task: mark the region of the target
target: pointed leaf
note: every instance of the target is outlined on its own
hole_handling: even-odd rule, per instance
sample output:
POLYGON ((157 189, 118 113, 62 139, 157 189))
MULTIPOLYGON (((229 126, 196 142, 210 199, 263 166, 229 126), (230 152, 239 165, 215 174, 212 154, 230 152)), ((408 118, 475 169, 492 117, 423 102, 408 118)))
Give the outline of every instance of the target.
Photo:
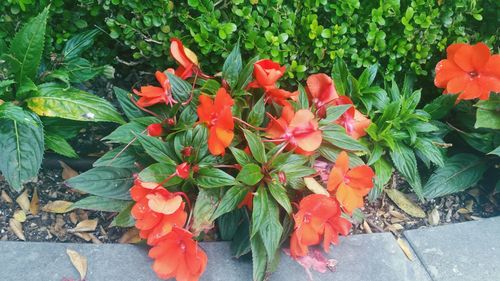
POLYGON ((66 181, 66 184, 72 188, 94 195, 100 196, 112 199, 126 200, 130 199, 129 189, 132 187, 134 179, 131 170, 111 167, 96 167, 88 171, 66 181))

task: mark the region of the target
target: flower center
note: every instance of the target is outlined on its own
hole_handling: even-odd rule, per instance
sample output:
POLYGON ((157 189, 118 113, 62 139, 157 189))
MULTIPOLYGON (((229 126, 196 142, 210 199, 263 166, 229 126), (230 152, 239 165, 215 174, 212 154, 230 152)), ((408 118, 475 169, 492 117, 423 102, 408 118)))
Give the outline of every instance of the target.
POLYGON ((470 72, 469 71, 469 76, 472 78, 474 78, 478 76, 479 75, 478 72, 474 71, 470 72))
POLYGON ((303 217, 303 222, 306 223, 310 223, 312 214, 308 212, 306 212, 303 217))
POLYGON ((179 246, 182 252, 185 252, 186 246, 184 242, 182 241, 181 241, 179 246))

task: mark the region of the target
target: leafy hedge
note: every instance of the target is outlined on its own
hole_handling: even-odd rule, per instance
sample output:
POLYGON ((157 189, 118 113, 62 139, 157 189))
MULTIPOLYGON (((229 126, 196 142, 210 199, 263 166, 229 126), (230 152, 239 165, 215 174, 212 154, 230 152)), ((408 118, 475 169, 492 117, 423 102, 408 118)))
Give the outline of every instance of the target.
POLYGON ((0 38, 12 33, 18 25, 18 20, 27 18, 39 12, 48 2, 52 3, 51 9, 54 14, 49 34, 52 39, 49 50, 60 49, 65 41, 79 30, 88 26, 97 25, 110 35, 100 43, 107 48, 98 48, 101 56, 106 56, 110 60, 119 55, 121 59, 129 61, 137 60, 156 67, 164 67, 169 37, 178 37, 196 52, 203 54, 202 66, 209 72, 222 63, 221 55, 225 57, 239 37, 244 55, 269 54, 273 60, 288 64, 289 78, 303 78, 308 73, 319 71, 330 71, 335 57, 342 57, 350 67, 359 68, 378 62, 385 71, 385 78, 389 79, 399 72, 401 77, 410 71, 418 75, 428 75, 436 63, 430 56, 441 53, 448 44, 458 41, 483 41, 492 46, 498 46, 498 34, 500 3, 496 0, 457 0, 453 1, 433 0, 393 0, 385 1, 361 0, 330 1, 324 0, 287 1, 279 0, 222 0, 218 1, 200 0, 176 1, 163 0, 153 1, 129 0, 81 0, 75 1, 53 0, 10 0, 0 3, 1 10, 6 12, 0 15, 1 30, 0 38), (113 50, 106 49, 112 46, 113 50))

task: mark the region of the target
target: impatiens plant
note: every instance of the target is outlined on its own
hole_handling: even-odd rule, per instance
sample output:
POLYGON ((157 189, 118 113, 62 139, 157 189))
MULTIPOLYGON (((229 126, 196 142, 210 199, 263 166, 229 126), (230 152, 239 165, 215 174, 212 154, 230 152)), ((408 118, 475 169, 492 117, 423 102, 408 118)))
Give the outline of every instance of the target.
POLYGON ((45 32, 49 9, 47 9, 24 25, 10 42, 10 48, 0 55, 0 171, 12 188, 18 191, 22 189, 24 183, 36 177, 42 161, 44 150, 49 149, 64 156, 76 158, 78 156, 67 140, 76 136, 86 121, 96 121, 124 123, 123 119, 111 104, 103 99, 72 86, 89 80, 99 75, 112 75, 113 69, 108 66, 95 67, 87 60, 81 57, 82 53, 91 47, 98 31, 92 30, 76 35, 68 40, 61 55, 53 54, 51 60, 46 62, 42 61, 42 55, 45 43, 45 32))
POLYGON ((231 240, 231 251, 236 258, 251 252, 253 260, 253 280, 262 280, 276 268, 281 246, 291 236, 290 255, 297 259, 308 255, 308 247, 321 244, 327 252, 331 244, 338 244, 338 235, 348 235, 351 225, 349 216, 363 204, 363 198, 373 187, 374 171, 356 155, 368 152, 360 140, 371 121, 355 109, 348 97, 338 95, 331 78, 324 74, 312 75, 305 86, 292 91, 281 88, 279 82, 286 68, 270 60, 254 58, 244 65, 237 44, 226 60, 221 72, 212 76, 203 73, 195 55, 177 39, 171 39, 170 52, 180 67, 156 72, 159 86, 143 86, 132 95, 115 87, 115 92, 129 121, 103 139, 117 145, 94 164, 94 168, 67 181, 67 185, 91 195, 73 204, 73 208, 84 208, 118 213, 111 225, 134 226, 140 230, 140 235, 152 248, 148 255, 154 259, 153 270, 162 278, 175 278, 179 280, 198 280, 206 267, 207 256, 196 242, 202 240, 231 240), (322 163, 337 160, 331 172, 322 163))

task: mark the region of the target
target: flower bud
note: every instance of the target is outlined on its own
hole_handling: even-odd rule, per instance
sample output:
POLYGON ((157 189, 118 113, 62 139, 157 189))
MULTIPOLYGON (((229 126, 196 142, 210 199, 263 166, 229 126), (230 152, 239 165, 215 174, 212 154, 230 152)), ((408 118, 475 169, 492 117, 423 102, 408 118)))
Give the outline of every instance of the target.
POLYGON ((176 175, 181 178, 186 179, 189 177, 190 171, 190 165, 186 162, 183 163, 178 165, 177 164, 176 171, 176 175))
POLYGON ((177 123, 176 122, 174 118, 169 118, 164 121, 167 125, 172 126, 173 126, 177 123))
POLYGON ((148 135, 150 136, 157 137, 162 136, 165 132, 163 128, 162 124, 158 123, 153 123, 155 124, 150 124, 147 128, 148 135))
POLYGON ((286 184, 287 181, 285 173, 282 171, 281 170, 278 174, 279 179, 280 183, 285 184, 286 184))
POLYGON ((193 151, 193 147, 191 146, 186 146, 188 147, 184 147, 181 152, 184 157, 189 157, 191 156, 193 151))

